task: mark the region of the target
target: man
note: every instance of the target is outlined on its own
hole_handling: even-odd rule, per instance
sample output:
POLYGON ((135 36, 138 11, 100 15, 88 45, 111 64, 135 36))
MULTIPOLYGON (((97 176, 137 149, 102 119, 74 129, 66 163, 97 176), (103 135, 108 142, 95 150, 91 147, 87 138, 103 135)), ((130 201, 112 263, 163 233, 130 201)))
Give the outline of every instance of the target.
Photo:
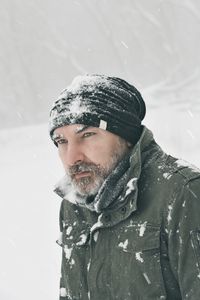
POLYGON ((165 299, 172 300, 185 299, 200 300, 200 172, 163 152, 154 139, 151 131, 141 124, 146 112, 144 100, 136 88, 119 78, 97 75, 78 76, 67 89, 63 91, 54 104, 50 114, 50 136, 56 145, 66 173, 64 177, 55 187, 55 192, 63 198, 60 211, 60 228, 63 236, 59 242, 63 249, 60 288, 60 299, 102 300, 165 299))

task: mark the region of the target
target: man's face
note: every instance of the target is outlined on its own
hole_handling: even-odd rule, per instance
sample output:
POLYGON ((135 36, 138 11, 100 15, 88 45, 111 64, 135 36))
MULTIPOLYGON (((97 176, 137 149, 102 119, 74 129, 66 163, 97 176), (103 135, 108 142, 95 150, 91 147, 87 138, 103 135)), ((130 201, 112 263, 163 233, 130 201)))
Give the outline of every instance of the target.
POLYGON ((128 150, 128 143, 116 135, 104 130, 94 127, 89 127, 77 124, 64 126, 54 130, 53 137, 54 141, 58 144, 59 155, 65 170, 71 181, 72 185, 77 193, 81 195, 87 195, 85 196, 95 195, 98 191, 103 182, 117 164, 128 150))

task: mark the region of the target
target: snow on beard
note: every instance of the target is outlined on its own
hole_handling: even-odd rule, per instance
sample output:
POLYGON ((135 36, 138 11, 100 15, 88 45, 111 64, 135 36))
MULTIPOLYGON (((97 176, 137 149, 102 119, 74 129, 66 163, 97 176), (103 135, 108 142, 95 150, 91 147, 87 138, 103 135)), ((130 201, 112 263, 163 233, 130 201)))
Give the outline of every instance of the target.
POLYGON ((71 182, 72 186, 76 193, 81 195, 84 196, 92 196, 97 194, 100 188, 104 181, 115 167, 116 167, 117 164, 121 159, 125 153, 124 149, 123 152, 120 146, 119 146, 113 154, 105 168, 101 166, 91 162, 83 162, 72 166, 68 168, 67 174, 71 182), (78 178, 76 178, 76 175, 81 173, 84 172, 89 172, 86 176, 78 178))
POLYGON ((90 162, 90 163, 87 162, 83 162, 79 164, 76 164, 68 169, 68 175, 71 181, 72 186, 78 194, 86 196, 93 195, 95 195, 98 191, 98 190, 107 176, 108 174, 108 170, 100 166, 90 162), (83 172, 89 172, 83 177, 77 177, 76 179, 76 175, 78 175, 83 172))

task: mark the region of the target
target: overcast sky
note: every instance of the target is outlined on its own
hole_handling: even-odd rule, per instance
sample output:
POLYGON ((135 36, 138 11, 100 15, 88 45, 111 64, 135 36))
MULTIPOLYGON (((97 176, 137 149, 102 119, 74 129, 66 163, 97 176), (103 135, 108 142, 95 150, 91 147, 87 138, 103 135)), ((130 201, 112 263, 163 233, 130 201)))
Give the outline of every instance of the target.
POLYGON ((1 0, 0 21, 0 96, 0 128, 13 127, 46 122, 48 118, 49 108, 52 102, 66 85, 70 83, 75 75, 86 73, 102 73, 122 77, 135 85, 144 94, 147 105, 151 107, 163 105, 170 103, 179 107, 186 105, 195 105, 199 110, 200 82, 199 62, 200 44, 200 2, 196 0, 103 0, 99 1, 95 0, 26 0, 1 0))

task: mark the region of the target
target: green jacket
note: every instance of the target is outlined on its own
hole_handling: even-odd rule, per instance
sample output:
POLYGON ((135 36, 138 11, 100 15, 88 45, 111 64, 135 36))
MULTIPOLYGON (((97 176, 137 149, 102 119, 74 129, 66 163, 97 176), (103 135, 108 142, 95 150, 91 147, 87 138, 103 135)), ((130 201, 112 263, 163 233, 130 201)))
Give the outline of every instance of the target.
MULTIPOLYGON (((165 299, 172 300, 185 299, 196 300, 200 299, 200 171, 189 165, 164 153, 156 143, 150 130, 145 127, 138 143, 133 149, 131 164, 130 180, 126 192, 127 201, 123 207, 113 211, 107 211, 98 215, 97 213, 71 203, 63 198, 60 211, 60 227, 62 234, 60 244, 62 248, 62 260, 60 290, 60 300, 116 300, 165 299)), ((55 191, 64 198, 62 187, 58 185, 55 191)))

